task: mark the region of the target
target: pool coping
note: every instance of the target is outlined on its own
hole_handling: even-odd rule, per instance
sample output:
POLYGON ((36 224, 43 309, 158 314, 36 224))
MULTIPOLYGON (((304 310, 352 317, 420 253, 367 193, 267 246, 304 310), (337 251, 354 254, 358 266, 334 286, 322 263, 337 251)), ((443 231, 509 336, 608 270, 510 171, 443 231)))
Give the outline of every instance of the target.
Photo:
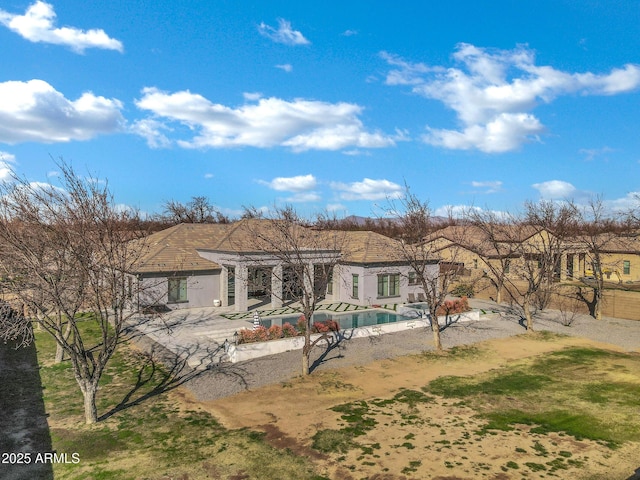
MULTIPOLYGON (((340 342, 356 338, 364 338, 407 330, 430 327, 431 323, 428 318, 416 318, 396 322, 345 329, 338 332, 329 332, 325 334, 314 334, 310 336, 312 342, 326 334, 327 347, 340 342)), ((305 341, 304 336, 297 336, 273 340, 236 345, 230 345, 227 351, 227 357, 232 364, 261 357, 302 349, 305 341)), ((477 309, 459 314, 438 317, 438 323, 444 326, 462 322, 480 321, 480 313, 477 309)), ((325 345, 321 341, 320 345, 325 345)))

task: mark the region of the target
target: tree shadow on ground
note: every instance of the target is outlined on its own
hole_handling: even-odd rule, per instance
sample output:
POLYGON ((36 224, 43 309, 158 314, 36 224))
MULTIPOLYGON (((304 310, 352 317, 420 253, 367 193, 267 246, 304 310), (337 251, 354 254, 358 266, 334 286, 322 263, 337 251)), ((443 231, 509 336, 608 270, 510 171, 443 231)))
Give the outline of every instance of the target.
POLYGON ((335 359, 343 358, 344 357, 342 353, 346 347, 345 342, 351 339, 353 335, 353 330, 338 331, 335 335, 327 335, 324 339, 326 343, 325 349, 319 357, 313 362, 309 368, 310 374, 321 365, 335 359), (336 355, 329 357, 332 352, 336 353, 336 355))
POLYGON ((138 369, 136 382, 119 403, 99 418, 100 422, 124 410, 139 405, 152 398, 175 389, 207 373, 215 372, 224 376, 232 377, 246 388, 247 384, 245 377, 246 372, 243 367, 220 361, 226 346, 215 344, 211 346, 193 345, 177 353, 172 352, 153 341, 143 337, 137 339, 137 345, 142 349, 138 354, 142 359, 142 363, 138 369))
POLYGON ((16 349, 14 342, 0 343, 0 433, 0 451, 4 454, 19 454, 15 458, 7 458, 8 464, 3 461, 0 477, 8 479, 18 479, 27 478, 53 480, 52 464, 48 462, 37 462, 37 454, 52 452, 52 444, 43 397, 43 389, 37 357, 36 345, 32 342, 29 346, 16 349), (17 463, 20 454, 30 454, 30 463, 22 456, 23 463, 17 463))

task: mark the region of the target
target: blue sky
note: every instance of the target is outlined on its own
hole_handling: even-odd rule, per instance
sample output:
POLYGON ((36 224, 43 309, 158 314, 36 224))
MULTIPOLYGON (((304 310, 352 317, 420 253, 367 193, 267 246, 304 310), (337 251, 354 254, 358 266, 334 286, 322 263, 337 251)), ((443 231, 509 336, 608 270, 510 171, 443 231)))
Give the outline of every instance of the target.
POLYGON ((406 184, 437 213, 468 206, 514 212, 527 200, 571 198, 583 203, 592 195, 602 195, 611 209, 627 209, 640 188, 640 1, 495 1, 405 2, 355 1, 296 2, 286 1, 62 1, 54 3, 2 0, 0 6, 0 179, 7 179, 9 168, 35 182, 57 182, 55 159, 63 158, 79 172, 107 179, 117 201, 149 213, 159 212, 165 200, 188 201, 193 195, 206 195, 222 212, 236 216, 244 206, 267 207, 289 203, 305 215, 329 209, 340 215, 378 215, 389 199, 398 198, 406 184))

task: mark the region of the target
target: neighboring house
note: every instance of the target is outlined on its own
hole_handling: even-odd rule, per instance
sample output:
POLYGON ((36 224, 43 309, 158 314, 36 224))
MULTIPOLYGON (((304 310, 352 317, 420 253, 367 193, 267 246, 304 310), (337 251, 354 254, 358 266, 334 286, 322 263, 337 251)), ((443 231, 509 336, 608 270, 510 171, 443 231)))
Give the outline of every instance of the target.
MULTIPOLYGON (((460 281, 472 281, 485 276, 491 279, 495 286, 501 279, 496 275, 503 275, 508 278, 517 278, 517 270, 526 261, 535 262, 537 256, 554 238, 552 233, 530 226, 495 226, 490 233, 486 230, 469 224, 461 226, 448 226, 433 233, 427 239, 444 262, 451 262, 460 266, 460 281)), ((640 282, 640 236, 622 236, 616 237, 611 234, 602 234, 606 238, 592 240, 592 244, 600 244, 599 252, 601 259, 601 267, 606 281, 619 282, 640 282)), ((595 267, 594 253, 589 247, 589 242, 579 237, 568 239, 557 248, 560 257, 554 277, 556 281, 571 281, 592 276, 595 267)))
MULTIPOLYGON (((623 283, 629 283, 640 282, 640 237, 636 236, 625 237, 623 236, 606 243, 601 249, 602 269, 604 274, 604 278, 608 281, 623 283)), ((592 264, 587 268, 592 269, 592 264)))
MULTIPOLYGON (((269 248, 270 230, 273 226, 272 220, 245 219, 231 224, 181 224, 151 235, 144 240, 147 251, 135 274, 138 281, 146 283, 148 295, 138 300, 139 306, 164 305, 172 309, 218 305, 227 307, 232 305, 236 311, 247 311, 252 300, 259 300, 259 304, 275 308, 292 299, 283 283, 287 277, 287 268, 278 253, 269 248)), ((316 270, 331 268, 325 291, 319 293, 324 299, 367 305, 407 302, 410 293, 417 298, 422 290, 414 281, 407 262, 402 260, 400 245, 397 241, 373 232, 321 232, 303 228, 301 239, 307 236, 309 243, 298 251, 301 261, 312 263, 316 270), (312 242, 317 238, 330 239, 326 242, 312 242)), ((437 273, 438 265, 430 267, 437 273)))

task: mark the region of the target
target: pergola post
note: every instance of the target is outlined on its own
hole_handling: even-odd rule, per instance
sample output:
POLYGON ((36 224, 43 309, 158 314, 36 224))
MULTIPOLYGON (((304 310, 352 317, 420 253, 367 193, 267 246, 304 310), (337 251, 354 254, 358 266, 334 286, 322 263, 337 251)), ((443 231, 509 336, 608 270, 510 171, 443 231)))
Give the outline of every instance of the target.
POLYGON ((271 274, 271 308, 278 308, 282 307, 283 303, 283 268, 281 264, 272 267, 271 274))

